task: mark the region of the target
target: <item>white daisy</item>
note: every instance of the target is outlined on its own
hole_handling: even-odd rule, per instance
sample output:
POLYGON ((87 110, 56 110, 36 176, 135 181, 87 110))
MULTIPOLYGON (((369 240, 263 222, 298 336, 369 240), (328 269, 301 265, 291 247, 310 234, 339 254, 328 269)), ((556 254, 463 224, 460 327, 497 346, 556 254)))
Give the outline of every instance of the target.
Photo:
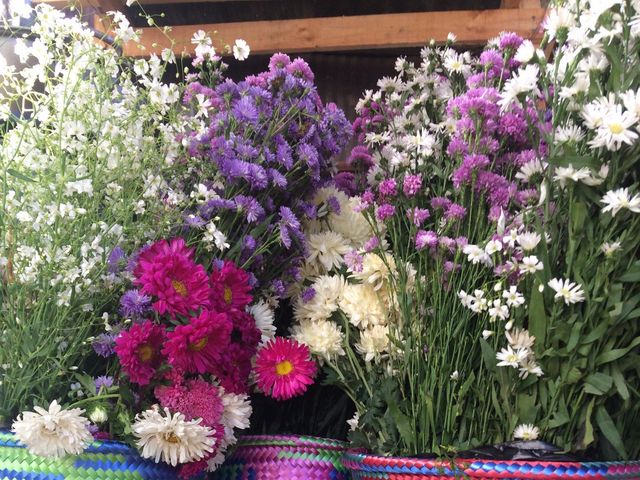
POLYGON ((178 412, 172 414, 166 407, 163 415, 157 406, 138 414, 132 426, 133 434, 138 437, 137 444, 140 449, 142 458, 154 459, 156 463, 163 461, 175 467, 179 464, 203 459, 209 453, 213 451, 216 440, 213 436, 216 430, 200 425, 201 419, 186 421, 184 415, 178 412))
POLYGON ((448 49, 445 54, 443 60, 443 64, 446 70, 450 73, 457 73, 461 74, 465 76, 470 72, 470 66, 465 63, 465 59, 464 55, 456 52, 452 49, 448 49))
POLYGON ((24 412, 19 415, 12 425, 12 430, 19 441, 23 443, 31 454, 47 457, 62 457, 68 454, 81 454, 94 439, 88 429, 89 420, 83 416, 84 410, 76 408, 65 410, 54 399, 47 410, 38 406, 34 407, 35 412, 24 412))
POLYGON ((593 148, 604 147, 612 151, 616 151, 620 149, 623 143, 633 145, 638 138, 638 134, 632 129, 636 124, 638 120, 635 114, 629 111, 622 111, 622 105, 615 105, 615 107, 607 112, 604 116, 601 124, 596 131, 596 137, 588 143, 593 148))
POLYGON ((488 254, 481 248, 476 245, 468 244, 463 249, 463 253, 467 255, 467 259, 474 264, 483 263, 487 265, 491 265, 492 261, 488 254))
POLYGON ((235 59, 239 61, 244 61, 249 57, 250 51, 250 47, 245 40, 241 39, 236 39, 234 46, 232 48, 233 54, 235 59))
POLYGON ((601 201, 605 206, 602 210, 603 214, 610 211, 613 218, 621 209, 625 208, 635 213, 640 213, 640 194, 633 195, 633 199, 630 195, 628 188, 620 188, 620 189, 608 191, 603 197, 601 201))
POLYGON ((488 300, 484 297, 485 293, 484 291, 477 289, 474 292, 473 300, 469 308, 473 311, 477 313, 483 312, 488 309, 488 300))
POLYGON ((529 358, 524 361, 519 369, 519 378, 526 379, 530 375, 534 375, 540 377, 544 375, 544 373, 542 369, 533 359, 529 358))
POLYGON ((501 94, 501 98, 498 102, 503 112, 517 99, 520 94, 531 92, 537 95, 540 93, 537 84, 540 72, 538 66, 533 64, 530 64, 518 70, 505 84, 501 94))
POLYGON ((553 179, 559 183, 561 187, 565 187, 568 180, 576 182, 589 178, 591 175, 591 170, 587 167, 583 167, 577 170, 571 165, 566 166, 568 167, 556 167, 555 174, 553 179))
POLYGON ((526 183, 530 182, 532 177, 537 174, 542 173, 545 171, 548 165, 546 162, 542 162, 540 159, 536 158, 520 166, 520 171, 514 176, 526 183))
POLYGON ((517 241, 523 251, 527 251, 534 250, 540 241, 542 237, 536 232, 525 232, 517 236, 517 241))
POLYGON ((490 240, 486 245, 484 251, 485 251, 487 255, 491 255, 502 250, 502 243, 498 240, 490 240))
POLYGON ((506 320, 509 316, 509 309, 507 305, 503 305, 499 299, 495 299, 492 303, 492 307, 489 308, 488 312, 490 317, 490 321, 494 321, 497 319, 506 320))
POLYGON ((548 286, 553 289, 556 293, 554 297, 556 299, 563 299, 567 305, 584 301, 584 292, 579 284, 574 283, 569 280, 565 280, 554 278, 548 282, 548 286))
POLYGON ((519 439, 529 441, 538 439, 540 434, 540 430, 535 426, 531 424, 522 424, 517 426, 515 430, 513 435, 514 439, 519 439))
POLYGON ((497 364, 497 366, 510 366, 508 367, 518 368, 521 363, 527 359, 528 352, 524 350, 514 350, 510 345, 506 348, 502 348, 496 355, 497 360, 501 360, 497 364))
POLYGON ((621 94, 620 96, 626 109, 636 115, 636 117, 640 118, 640 89, 636 90, 637 91, 629 90, 621 94))
POLYGON ((263 344, 274 338, 276 333, 276 328, 274 324, 274 312, 268 304, 261 299, 259 302, 249 307, 248 310, 253 317, 256 323, 256 327, 261 331, 261 344, 263 344))
POLYGON ((430 134, 423 128, 419 130, 414 134, 404 138, 404 142, 408 150, 415 151, 419 155, 429 156, 433 154, 434 148, 436 141, 434 136, 430 134))
POLYGON ((556 145, 564 143, 577 143, 583 140, 585 136, 584 132, 581 128, 570 121, 566 124, 562 126, 558 126, 555 131, 554 142, 556 145))
POLYGON ((516 286, 510 286, 509 290, 505 290, 502 292, 502 296, 506 301, 507 305, 513 307, 518 307, 524 304, 525 302, 524 296, 518 291, 516 286))
POLYGON ((524 40, 522 44, 518 48, 514 57, 515 60, 523 64, 527 63, 532 60, 536 52, 536 48, 531 40, 524 40))
POLYGON ((557 7, 550 10, 547 16, 543 22, 543 27, 546 31, 550 39, 556 38, 559 33, 566 33, 570 27, 575 26, 575 21, 574 14, 569 9, 562 7, 557 7))
POLYGON ((542 263, 538 259, 535 255, 531 255, 523 258, 520 267, 520 273, 529 273, 534 274, 538 271, 542 270, 544 268, 542 263))

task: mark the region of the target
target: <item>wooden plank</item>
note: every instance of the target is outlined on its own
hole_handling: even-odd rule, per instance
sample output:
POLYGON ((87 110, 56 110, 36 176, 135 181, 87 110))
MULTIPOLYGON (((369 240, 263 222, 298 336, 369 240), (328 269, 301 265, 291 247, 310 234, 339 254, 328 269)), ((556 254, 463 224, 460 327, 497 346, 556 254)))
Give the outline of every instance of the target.
POLYGON ((500 8, 505 8, 509 9, 518 8, 535 8, 544 7, 542 0, 501 0, 500 8))
POLYGON ((297 53, 316 51, 335 51, 414 47, 423 46, 432 39, 438 42, 444 42, 449 32, 456 33, 459 45, 480 45, 504 31, 513 31, 527 38, 536 39, 540 37, 540 24, 546 11, 541 8, 527 9, 505 9, 427 12, 319 18, 192 25, 172 27, 169 36, 174 39, 173 45, 157 28, 144 28, 142 36, 144 51, 134 44, 125 45, 124 54, 131 56, 146 56, 152 53, 158 54, 164 48, 172 48, 175 53, 192 54, 195 46, 189 43, 194 31, 201 30, 215 34, 214 43, 232 44, 238 37, 247 40, 253 54, 268 54, 276 52, 297 53))

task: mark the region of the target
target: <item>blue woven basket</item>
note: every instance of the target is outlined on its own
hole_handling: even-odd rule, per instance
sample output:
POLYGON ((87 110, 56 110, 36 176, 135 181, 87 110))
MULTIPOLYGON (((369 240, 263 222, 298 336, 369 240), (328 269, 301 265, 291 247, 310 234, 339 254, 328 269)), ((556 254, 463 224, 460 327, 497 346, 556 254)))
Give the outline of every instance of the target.
POLYGON ((112 441, 97 441, 93 443, 80 455, 71 455, 61 458, 42 457, 30 454, 23 445, 19 443, 12 433, 5 431, 0 431, 0 480, 87 480, 91 479, 102 480, 178 480, 176 470, 166 464, 143 459, 136 450, 124 443, 112 441))

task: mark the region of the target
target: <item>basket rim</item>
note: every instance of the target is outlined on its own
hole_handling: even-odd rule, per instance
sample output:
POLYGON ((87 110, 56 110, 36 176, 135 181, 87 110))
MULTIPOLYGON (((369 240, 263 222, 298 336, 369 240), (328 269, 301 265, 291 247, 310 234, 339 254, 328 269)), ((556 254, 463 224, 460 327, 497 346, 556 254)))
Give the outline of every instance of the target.
POLYGON ((348 449, 343 456, 344 460, 365 465, 369 469, 376 467, 389 467, 446 468, 450 469, 454 465, 462 470, 473 466, 494 464, 521 466, 548 466, 570 468, 591 468, 614 467, 636 467, 640 473, 640 460, 596 461, 579 462, 530 460, 494 460, 471 458, 457 458, 450 461, 435 459, 424 459, 413 457, 385 456, 367 453, 354 449, 348 449), (374 463, 368 463, 373 459, 374 463))
POLYGON ((274 447, 309 447, 330 450, 345 450, 349 447, 349 443, 345 441, 328 438, 309 435, 302 435, 292 434, 288 435, 282 434, 259 434, 255 435, 243 435, 239 437, 237 447, 249 447, 258 448, 263 447, 267 448, 274 447))

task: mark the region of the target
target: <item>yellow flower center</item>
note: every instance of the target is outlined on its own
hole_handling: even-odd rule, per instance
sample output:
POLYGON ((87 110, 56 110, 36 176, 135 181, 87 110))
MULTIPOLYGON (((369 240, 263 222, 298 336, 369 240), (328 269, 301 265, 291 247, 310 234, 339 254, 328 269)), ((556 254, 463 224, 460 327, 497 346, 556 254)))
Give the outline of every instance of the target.
POLYGON ((148 362, 152 360, 154 356, 154 352, 152 347, 147 343, 143 343, 136 349, 136 353, 142 362, 148 362))
POLYGON ((184 283, 180 281, 176 280, 172 280, 172 285, 174 289, 177 293, 183 297, 187 297, 187 289, 184 283))
POLYGON ((171 433, 167 433, 166 432, 164 436, 166 441, 173 444, 177 444, 180 443, 180 439, 176 436, 174 432, 170 432, 171 433))
POLYGON ((609 128, 611 133, 616 135, 622 133, 624 129, 623 125, 617 122, 609 124, 609 128))
POLYGON ((189 350, 197 352, 202 350, 207 345, 208 341, 208 337, 205 336, 197 342, 189 345, 189 350))
POLYGON ((233 295, 232 296, 232 291, 230 287, 226 286, 225 285, 224 294, 223 294, 225 302, 229 305, 231 304, 233 295))
POLYGON ((280 376, 285 376, 290 374, 293 370, 293 366, 290 361, 286 360, 283 361, 278 363, 277 363, 275 367, 276 374, 280 376))

